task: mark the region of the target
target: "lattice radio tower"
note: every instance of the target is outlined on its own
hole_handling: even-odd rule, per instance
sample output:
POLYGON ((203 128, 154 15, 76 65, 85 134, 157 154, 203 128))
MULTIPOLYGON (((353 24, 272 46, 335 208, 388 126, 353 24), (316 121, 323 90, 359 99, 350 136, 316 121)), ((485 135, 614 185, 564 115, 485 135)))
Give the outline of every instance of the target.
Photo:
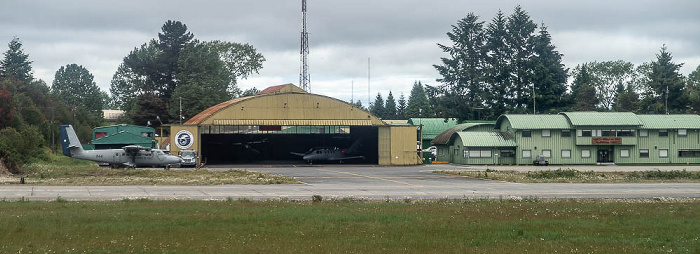
POLYGON ((310 93, 311 86, 310 88, 310 76, 308 64, 308 55, 309 51, 308 40, 308 34, 306 26, 306 0, 302 0, 302 21, 301 44, 301 65, 300 78, 299 83, 302 89, 310 93))

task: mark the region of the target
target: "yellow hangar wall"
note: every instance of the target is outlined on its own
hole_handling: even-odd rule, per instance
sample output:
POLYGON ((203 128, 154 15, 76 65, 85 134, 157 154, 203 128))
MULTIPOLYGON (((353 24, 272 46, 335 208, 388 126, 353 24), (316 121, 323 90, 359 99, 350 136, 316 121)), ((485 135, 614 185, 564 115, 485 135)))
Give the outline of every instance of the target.
POLYGON ((416 136, 416 127, 411 125, 406 126, 387 126, 379 127, 378 139, 379 165, 413 165, 420 164, 421 160, 416 149, 416 144, 417 140, 414 140, 416 136))
POLYGON ((188 141, 182 138, 188 135, 185 131, 191 133, 191 142, 189 150, 201 151, 201 136, 198 131, 200 126, 213 125, 277 125, 300 126, 376 126, 378 130, 378 165, 413 165, 420 164, 420 160, 416 150, 416 133, 415 126, 389 126, 380 119, 368 112, 353 105, 340 100, 320 95, 306 93, 292 85, 285 85, 282 89, 286 92, 276 92, 234 99, 214 106, 189 119, 184 125, 171 125, 171 132, 170 145, 172 154, 178 154, 183 146, 178 146, 179 141, 182 145, 188 141), (177 133, 186 133, 181 134, 179 138, 177 133))

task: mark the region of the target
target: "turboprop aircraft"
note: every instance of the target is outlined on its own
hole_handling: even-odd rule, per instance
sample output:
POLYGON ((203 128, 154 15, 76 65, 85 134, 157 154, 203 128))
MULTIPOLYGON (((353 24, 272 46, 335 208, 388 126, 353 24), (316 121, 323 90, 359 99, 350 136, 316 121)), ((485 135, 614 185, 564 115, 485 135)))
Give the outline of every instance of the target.
POLYGON ((60 125, 60 131, 63 154, 76 159, 88 160, 103 163, 108 163, 113 168, 122 167, 124 166, 134 168, 140 166, 156 166, 163 167, 168 170, 171 164, 176 164, 181 162, 181 158, 173 155, 167 154, 162 150, 143 147, 136 145, 131 145, 125 146, 120 149, 88 150, 84 150, 72 126, 70 125, 60 125))
POLYGON ((356 140, 348 149, 340 149, 336 147, 319 147, 311 148, 308 152, 303 153, 289 152, 294 155, 300 156, 311 164, 315 161, 337 161, 341 163, 344 161, 355 159, 365 159, 365 157, 360 155, 356 155, 357 152, 360 145, 360 141, 356 140))

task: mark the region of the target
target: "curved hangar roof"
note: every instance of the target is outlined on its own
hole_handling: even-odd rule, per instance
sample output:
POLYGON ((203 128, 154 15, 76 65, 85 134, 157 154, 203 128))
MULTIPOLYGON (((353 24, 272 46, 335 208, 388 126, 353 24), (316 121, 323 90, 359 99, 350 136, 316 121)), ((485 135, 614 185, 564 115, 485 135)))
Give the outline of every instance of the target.
POLYGON ((253 96, 238 98, 224 102, 204 110, 187 121, 184 125, 315 125, 338 126, 342 125, 355 126, 381 126, 386 125, 382 120, 372 114, 349 103, 330 97, 309 93, 291 84, 270 87, 253 96))

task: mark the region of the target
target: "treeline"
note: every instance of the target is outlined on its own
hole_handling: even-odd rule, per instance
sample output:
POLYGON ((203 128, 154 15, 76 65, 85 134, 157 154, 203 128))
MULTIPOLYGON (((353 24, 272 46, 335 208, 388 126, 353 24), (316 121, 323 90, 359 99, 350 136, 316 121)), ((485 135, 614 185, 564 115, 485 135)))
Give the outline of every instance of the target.
POLYGON ((60 67, 56 72, 50 88, 43 80, 34 79, 30 55, 24 52, 21 41, 17 37, 11 40, 0 64, 0 170, 3 166, 13 173, 20 172, 22 164, 47 157, 44 148, 49 147, 60 151, 60 140, 57 125, 72 124, 81 140, 90 140, 92 128, 105 124, 102 113, 102 109, 121 109, 127 112, 118 123, 156 126, 169 123, 177 123, 180 117, 187 119, 209 107, 242 95, 254 93, 255 89, 242 92, 236 87, 237 80, 258 72, 265 60, 252 45, 221 41, 202 42, 195 38, 180 21, 167 21, 162 27, 157 39, 153 39, 136 48, 126 56, 114 75, 110 85, 111 97, 97 86, 91 73, 83 66, 73 63, 60 67))
POLYGON ((44 149, 57 142, 56 147, 60 146, 57 124, 72 124, 76 126, 78 132, 84 137, 89 137, 91 129, 101 121, 101 112, 102 102, 107 98, 106 94, 100 91, 92 80, 92 76, 81 66, 73 64, 64 66, 59 69, 51 87, 42 80, 35 79, 33 75, 32 63, 29 59, 29 55, 23 51, 21 42, 18 38, 14 38, 8 43, 8 48, 0 62, 0 167, 8 170, 13 173, 19 173, 23 164, 36 160, 48 158, 44 149), (67 79, 77 80, 67 87, 67 79), (94 100, 89 95, 93 95, 98 99, 94 100))
MULTIPOLYGON (((517 6, 509 17, 499 11, 489 24, 482 21, 473 13, 458 21, 447 34, 452 45, 437 45, 447 56, 440 59, 440 64, 433 65, 442 76, 434 86, 428 85, 424 87, 430 106, 421 110, 420 117, 454 117, 462 119, 475 119, 492 120, 505 113, 524 113, 553 114, 565 111, 621 111, 645 114, 690 113, 696 114, 700 107, 700 65, 687 77, 680 73, 681 64, 674 63, 671 53, 663 44, 653 61, 636 66, 623 60, 582 63, 571 70, 562 64, 562 54, 557 51, 544 24, 536 25, 521 7, 517 6)), ((393 112, 387 102, 378 111, 374 105, 382 105, 382 98, 379 94, 370 107, 372 112, 385 119, 393 119, 391 114, 383 115, 383 111, 393 112)), ((398 119, 405 119, 418 116, 414 113, 409 115, 408 111, 398 119)))

